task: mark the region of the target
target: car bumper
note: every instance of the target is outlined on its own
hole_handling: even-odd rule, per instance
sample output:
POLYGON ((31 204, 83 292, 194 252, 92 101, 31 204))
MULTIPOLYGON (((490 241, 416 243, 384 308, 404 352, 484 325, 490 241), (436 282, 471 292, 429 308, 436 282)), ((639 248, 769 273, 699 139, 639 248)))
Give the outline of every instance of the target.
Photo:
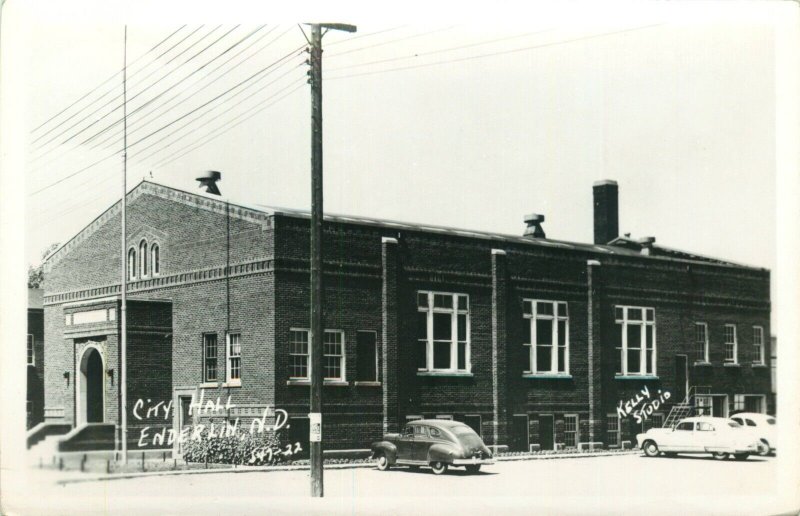
POLYGON ((472 458, 458 459, 454 459, 451 463, 455 466, 478 465, 490 465, 495 463, 494 459, 490 458, 480 459, 474 457, 472 458))

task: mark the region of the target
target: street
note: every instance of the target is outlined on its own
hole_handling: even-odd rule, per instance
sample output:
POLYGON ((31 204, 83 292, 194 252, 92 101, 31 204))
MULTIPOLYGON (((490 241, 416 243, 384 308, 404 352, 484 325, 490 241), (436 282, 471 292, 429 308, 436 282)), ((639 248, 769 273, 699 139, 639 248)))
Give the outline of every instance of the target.
MULTIPOLYGON (((331 469, 325 471, 325 499, 309 499, 309 471, 252 472, 146 477, 108 481, 55 484, 65 474, 50 470, 31 470, 27 483, 30 496, 5 503, 5 513, 28 514, 254 514, 301 512, 346 514, 450 512, 454 509, 489 512, 566 514, 673 513, 678 512, 729 514, 766 514, 775 495, 777 458, 752 457, 745 462, 713 460, 709 457, 647 458, 637 455, 503 462, 486 467, 478 475, 467 475, 462 469, 453 469, 440 476, 433 475, 428 468, 415 471, 402 467, 381 472, 373 468, 331 469)), ((80 478, 80 473, 71 473, 68 478, 80 478)))

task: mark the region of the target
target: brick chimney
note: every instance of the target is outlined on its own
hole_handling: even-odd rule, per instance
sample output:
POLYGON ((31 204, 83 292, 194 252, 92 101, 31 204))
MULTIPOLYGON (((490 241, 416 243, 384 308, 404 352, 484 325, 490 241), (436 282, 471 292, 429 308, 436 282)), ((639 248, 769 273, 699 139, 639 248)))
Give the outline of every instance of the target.
POLYGON ((606 244, 618 237, 619 228, 618 219, 618 186, 616 181, 612 180, 603 180, 593 183, 594 217, 594 244, 606 244))

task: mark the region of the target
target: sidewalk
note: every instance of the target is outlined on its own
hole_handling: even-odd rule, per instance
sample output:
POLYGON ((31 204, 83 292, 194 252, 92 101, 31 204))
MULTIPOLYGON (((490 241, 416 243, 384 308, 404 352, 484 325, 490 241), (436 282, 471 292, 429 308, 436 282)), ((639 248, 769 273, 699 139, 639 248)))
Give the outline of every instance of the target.
MULTIPOLYGON (((69 473, 69 478, 61 478, 55 482, 61 485, 84 482, 150 477, 228 473, 271 472, 309 470, 309 466, 305 460, 303 463, 271 466, 246 466, 242 465, 225 467, 218 464, 211 468, 157 471, 149 472, 129 472, 97 475, 74 472, 53 472, 56 473, 69 473)), ((569 453, 529 453, 517 455, 504 455, 494 458, 497 462, 578 458, 613 456, 638 454, 641 450, 633 449, 634 450, 616 451, 600 450, 591 452, 569 453)), ((332 464, 325 464, 325 469, 339 469, 372 468, 376 467, 372 461, 359 462, 332 464)))

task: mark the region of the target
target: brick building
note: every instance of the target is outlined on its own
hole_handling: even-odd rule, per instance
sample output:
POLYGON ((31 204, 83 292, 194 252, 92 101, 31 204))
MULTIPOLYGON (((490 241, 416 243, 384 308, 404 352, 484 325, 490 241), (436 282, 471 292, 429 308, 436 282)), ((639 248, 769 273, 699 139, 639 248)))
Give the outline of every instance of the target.
MULTIPOLYGON (((736 410, 770 411, 770 272, 657 246, 653 240, 618 237, 617 183, 605 180, 594 185, 594 244, 581 244, 546 238, 540 216, 528 216, 524 235, 514 236, 344 216, 327 216, 324 228, 324 436, 326 448, 365 448, 385 431, 396 431, 409 419, 425 417, 460 419, 479 431, 487 443, 507 444, 511 449, 550 448, 598 441, 614 447, 649 425, 661 424, 672 403, 691 395, 697 412, 726 415, 736 410), (639 393, 647 419, 641 423, 619 408, 639 393)), ((143 428, 164 426, 165 413, 145 415, 147 406, 173 401, 167 424, 177 429, 190 418, 187 408, 193 397, 230 399, 234 406, 214 415, 229 419, 258 417, 266 406, 285 409, 290 417, 289 439, 307 440, 309 311, 309 223, 307 213, 230 203, 216 197, 143 182, 128 194, 128 382, 130 447, 136 447, 143 428)), ((116 203, 47 259, 45 301, 45 420, 77 426, 92 422, 119 423, 119 342, 120 204, 116 203)))
POLYGON ((30 428, 43 421, 44 397, 44 326, 43 293, 42 289, 34 288, 28 288, 28 295, 26 353, 27 375, 26 398, 26 427, 30 428))

